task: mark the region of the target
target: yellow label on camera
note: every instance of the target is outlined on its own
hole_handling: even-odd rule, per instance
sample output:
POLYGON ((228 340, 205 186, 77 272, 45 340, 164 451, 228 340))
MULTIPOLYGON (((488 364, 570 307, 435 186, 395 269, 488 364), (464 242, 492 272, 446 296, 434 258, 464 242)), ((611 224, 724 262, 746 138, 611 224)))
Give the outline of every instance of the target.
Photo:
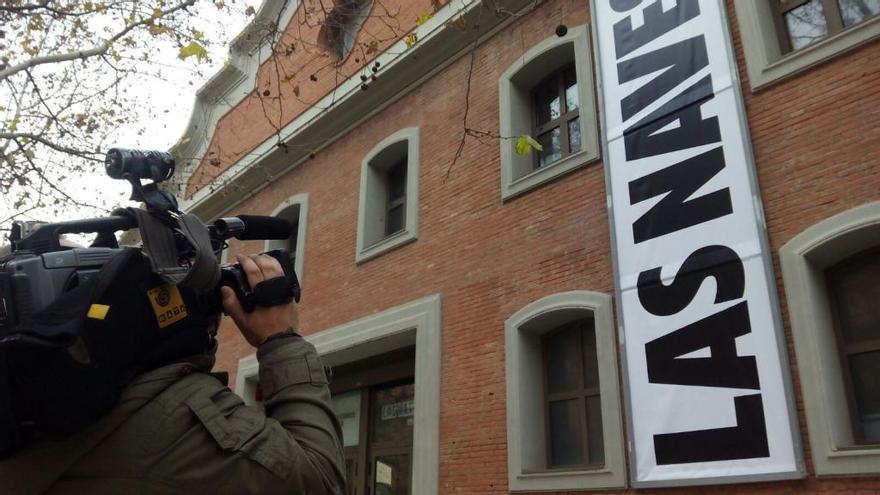
POLYGON ((109 312, 110 306, 106 305, 98 304, 92 304, 89 309, 87 313, 87 317, 93 319, 100 320, 104 320, 109 312))
POLYGON ((158 324, 160 328, 164 328, 187 317, 187 311, 182 299, 180 292, 177 286, 168 284, 149 290, 147 294, 157 319, 158 324))

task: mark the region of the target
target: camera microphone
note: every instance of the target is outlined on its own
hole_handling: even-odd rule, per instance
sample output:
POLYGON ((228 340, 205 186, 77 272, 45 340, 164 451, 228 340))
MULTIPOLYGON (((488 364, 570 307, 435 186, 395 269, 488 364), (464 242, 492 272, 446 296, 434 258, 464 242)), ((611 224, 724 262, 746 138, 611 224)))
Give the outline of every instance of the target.
POLYGON ((239 240, 263 240, 267 239, 276 240, 281 240, 288 239, 292 232, 293 227, 291 222, 280 218, 268 216, 244 215, 240 215, 236 217, 244 223, 244 232, 236 236, 239 240))

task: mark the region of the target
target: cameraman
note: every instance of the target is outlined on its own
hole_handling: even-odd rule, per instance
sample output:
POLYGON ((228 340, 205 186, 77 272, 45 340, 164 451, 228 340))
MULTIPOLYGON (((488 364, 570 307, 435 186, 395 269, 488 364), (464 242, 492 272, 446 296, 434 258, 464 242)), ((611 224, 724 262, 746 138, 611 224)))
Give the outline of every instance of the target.
MULTIPOLYGON (((266 410, 247 405, 209 372, 214 364, 213 351, 142 373, 129 383, 115 409, 100 421, 59 446, 45 447, 31 450, 24 476, 55 477, 41 483, 48 494, 118 493, 159 494, 183 493, 342 494, 346 483, 340 425, 331 408, 330 395, 323 367, 312 345, 293 330, 293 303, 264 307, 246 313, 231 289, 222 287, 222 301, 225 312, 230 315, 249 344, 258 349, 259 377, 266 410), (82 454, 82 442, 95 444, 82 454), (64 452, 79 451, 71 456, 64 452)), ((284 274, 277 260, 265 255, 237 256, 251 287, 284 274)), ((0 477, 0 492, 23 493, 20 489, 0 477)))

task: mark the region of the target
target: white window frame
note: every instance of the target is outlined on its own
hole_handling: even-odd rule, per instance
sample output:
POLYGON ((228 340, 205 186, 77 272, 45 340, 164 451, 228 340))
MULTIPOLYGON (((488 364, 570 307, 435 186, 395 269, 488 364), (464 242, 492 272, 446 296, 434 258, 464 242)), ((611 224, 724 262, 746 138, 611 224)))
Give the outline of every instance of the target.
POLYGON ((617 359, 617 349, 612 316, 612 297, 606 294, 587 291, 572 291, 550 295, 528 304, 505 321, 505 359, 507 395, 508 478, 510 491, 552 491, 625 487, 627 482, 617 359), (595 325, 603 430, 604 466, 597 468, 575 468, 571 470, 546 469, 546 450, 548 443, 546 438, 543 393, 544 362, 541 349, 541 337, 564 323, 583 317, 592 313, 595 325))
POLYGON ((772 10, 768 0, 735 0, 735 8, 751 89, 755 91, 782 80, 823 62, 841 53, 854 48, 880 36, 880 16, 876 16, 802 48, 786 54, 781 53, 772 10))
POLYGON ((356 262, 361 263, 418 239, 418 193, 420 161, 419 129, 415 127, 399 130, 376 145, 362 160, 359 201, 356 253, 356 262), (380 167, 386 163, 379 164, 373 163, 375 159, 382 159, 381 155, 393 145, 405 141, 407 145, 406 198, 405 205, 405 224, 403 230, 387 236, 384 235, 386 208, 385 190, 387 186, 382 186, 386 170, 380 167), (370 239, 380 239, 374 243, 370 239))
POLYGON ((508 200, 535 188, 564 174, 596 161, 600 158, 596 103, 589 33, 586 24, 569 28, 566 35, 547 38, 530 49, 505 71, 499 80, 500 139, 501 155, 501 190, 502 200, 508 200), (532 91, 537 83, 572 61, 575 65, 575 70, 578 83, 579 115, 581 130, 581 150, 552 163, 533 171, 534 156, 531 152, 528 156, 520 156, 515 149, 518 136, 533 134, 532 91))
MULTIPOLYGON (((294 267, 300 285, 302 285, 304 276, 304 250, 307 231, 307 225, 309 206, 309 197, 308 193, 301 193, 290 197, 277 206, 272 212, 270 216, 277 217, 290 208, 298 206, 299 210, 299 216, 297 224, 297 242, 294 267)), ((267 240, 264 244, 264 251, 276 249, 288 249, 289 245, 288 240, 267 240)))
MULTIPOLYGON (((441 343, 441 298, 438 293, 430 296, 397 306, 361 319, 305 336, 315 347, 324 365, 332 367, 354 362, 405 347, 415 346, 415 382, 412 474, 411 487, 414 494, 439 495, 439 424, 440 411, 441 343)), ((258 365, 256 354, 239 359, 235 390, 248 404, 253 404, 257 381, 258 365)))
POLYGON ((838 214, 810 227, 793 238, 780 249, 780 260, 807 424, 816 476, 831 476, 880 473, 880 448, 855 445, 844 382, 845 364, 841 362, 834 327, 831 304, 824 273, 826 269, 861 251, 880 245, 880 202, 873 202, 838 214))

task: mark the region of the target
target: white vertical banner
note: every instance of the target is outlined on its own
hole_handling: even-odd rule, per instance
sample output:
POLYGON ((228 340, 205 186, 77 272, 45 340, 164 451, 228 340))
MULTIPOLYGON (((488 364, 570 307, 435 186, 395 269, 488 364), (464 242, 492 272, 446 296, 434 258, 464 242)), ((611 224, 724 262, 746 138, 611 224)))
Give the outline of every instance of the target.
POLYGON ((722 0, 593 0, 602 97, 604 105, 605 161, 625 367, 631 447, 630 457, 632 482, 636 487, 735 482, 803 477, 803 469, 781 329, 751 153, 722 0))

